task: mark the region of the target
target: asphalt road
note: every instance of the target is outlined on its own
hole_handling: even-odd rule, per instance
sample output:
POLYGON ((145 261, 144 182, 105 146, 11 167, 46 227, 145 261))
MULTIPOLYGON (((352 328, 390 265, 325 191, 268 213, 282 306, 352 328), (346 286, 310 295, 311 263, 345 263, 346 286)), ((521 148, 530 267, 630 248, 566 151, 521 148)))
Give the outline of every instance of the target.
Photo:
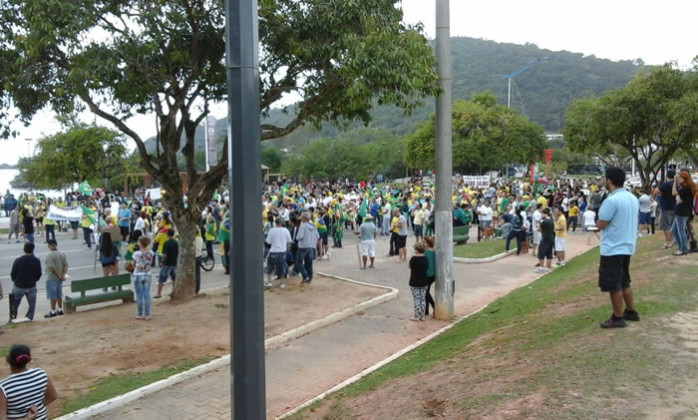
MULTIPOLYGON (((102 276, 102 267, 96 260, 95 246, 90 250, 86 247, 80 231, 77 240, 72 240, 72 232, 67 233, 57 233, 58 249, 65 253, 69 266, 68 274, 69 278, 63 283, 63 291, 65 295, 70 293, 70 281, 78 280, 102 276)), ((5 296, 0 302, 0 325, 9 319, 9 307, 7 295, 12 289, 10 274, 13 262, 18 257, 22 255, 23 242, 16 243, 14 239, 8 244, 7 236, 3 234, 0 238, 0 280, 5 296)), ((202 271, 202 289, 221 287, 227 285, 229 281, 220 262, 217 244, 214 248, 216 255, 216 266, 211 272, 202 271)), ((45 292, 45 283, 46 275, 45 273, 37 284, 37 306, 34 320, 43 319, 43 315, 49 311, 50 307, 45 292)), ((47 246, 44 242, 45 238, 37 235, 35 239, 35 256, 41 260, 43 269, 46 256, 49 251, 47 246)), ((157 283, 158 268, 154 268, 151 295, 155 294, 157 283)), ((23 317, 27 309, 27 304, 25 299, 20 306, 18 316, 23 317)), ((167 295, 171 289, 171 283, 168 282, 162 294, 167 295)), ((119 300, 100 305, 119 304, 119 300)), ((123 261, 120 261, 121 273, 123 273, 123 261)), ((122 256, 125 251, 125 244, 122 244, 122 256)), ((78 312, 83 307, 78 307, 78 312)))

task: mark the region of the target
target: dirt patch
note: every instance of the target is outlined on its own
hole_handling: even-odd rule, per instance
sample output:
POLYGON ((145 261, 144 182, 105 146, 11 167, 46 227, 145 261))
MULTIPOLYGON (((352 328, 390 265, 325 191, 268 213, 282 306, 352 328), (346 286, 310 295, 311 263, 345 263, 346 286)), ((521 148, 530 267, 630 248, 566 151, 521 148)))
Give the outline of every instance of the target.
MULTIPOLYGON (((17 325, 5 329, 5 334, 0 335, 0 348, 16 343, 30 345, 34 358, 33 365, 46 369, 62 398, 75 396, 86 391, 99 379, 109 375, 126 371, 137 373, 151 370, 180 361, 222 356, 229 353, 230 317, 228 289, 219 289, 201 294, 187 303, 173 303, 167 299, 153 300, 150 321, 135 320, 136 304, 124 304, 85 310, 79 307, 77 313, 38 322, 17 325)), ((299 286, 299 280, 290 280, 287 289, 275 289, 265 292, 265 336, 269 338, 385 293, 383 290, 317 276, 311 286, 299 286)), ((53 405, 51 414, 57 414, 58 406, 53 405)))

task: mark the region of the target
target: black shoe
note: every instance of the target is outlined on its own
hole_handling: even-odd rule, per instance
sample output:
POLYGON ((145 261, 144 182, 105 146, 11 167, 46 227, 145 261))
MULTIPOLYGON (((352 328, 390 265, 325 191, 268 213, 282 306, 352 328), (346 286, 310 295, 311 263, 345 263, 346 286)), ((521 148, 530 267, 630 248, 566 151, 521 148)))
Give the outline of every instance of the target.
POLYGON ((62 309, 58 309, 60 310, 57 310, 56 314, 59 316, 65 315, 64 314, 64 313, 62 309))
POLYGON ((57 313, 53 312, 54 313, 49 313, 44 315, 44 318, 49 318, 56 317, 57 315, 57 313))
POLYGON ((605 329, 614 328, 623 328, 627 325, 621 316, 621 318, 616 318, 616 317, 612 315, 609 319, 601 323, 600 322, 600 327, 605 329))
POLYGON ((638 312, 633 310, 634 311, 630 311, 626 309, 625 309, 623 313, 623 319, 627 321, 638 321, 640 320, 638 312))

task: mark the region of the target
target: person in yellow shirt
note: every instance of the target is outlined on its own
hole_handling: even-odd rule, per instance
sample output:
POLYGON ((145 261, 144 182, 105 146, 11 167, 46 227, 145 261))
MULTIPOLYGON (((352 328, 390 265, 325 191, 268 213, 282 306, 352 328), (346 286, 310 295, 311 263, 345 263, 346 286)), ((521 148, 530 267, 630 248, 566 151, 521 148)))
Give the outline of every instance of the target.
POLYGON ((577 224, 578 224, 578 220, 579 208, 576 201, 572 201, 569 208, 568 212, 569 210, 568 230, 571 225, 573 232, 577 231, 576 230, 577 224))
POLYGON ((399 225, 398 227, 399 214, 399 210, 397 209, 393 209, 391 222, 390 225, 390 230, 391 234, 390 241, 390 247, 389 256, 393 256, 398 255, 398 249, 397 245, 398 235, 399 225))
POLYGON ((556 236, 555 239, 555 251, 558 262, 555 264, 560 267, 565 266, 566 235, 567 227, 567 222, 565 218, 561 207, 555 207, 555 220, 554 227, 556 236))
POLYGON ((88 249, 92 249, 92 221, 83 213, 81 221, 81 226, 83 230, 84 239, 87 245, 88 249))

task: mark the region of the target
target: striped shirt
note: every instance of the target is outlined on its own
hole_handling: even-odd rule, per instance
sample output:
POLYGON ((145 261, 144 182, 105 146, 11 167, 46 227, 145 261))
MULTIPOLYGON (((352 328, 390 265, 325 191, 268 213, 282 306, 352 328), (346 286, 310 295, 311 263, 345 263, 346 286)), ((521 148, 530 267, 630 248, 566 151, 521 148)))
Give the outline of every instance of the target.
POLYGON ((36 420, 43 420, 47 419, 47 407, 43 404, 48 382, 48 376, 43 369, 36 368, 13 374, 0 381, 0 390, 4 395, 7 401, 7 409, 6 414, 8 420, 24 418, 32 405, 38 406, 36 420))

